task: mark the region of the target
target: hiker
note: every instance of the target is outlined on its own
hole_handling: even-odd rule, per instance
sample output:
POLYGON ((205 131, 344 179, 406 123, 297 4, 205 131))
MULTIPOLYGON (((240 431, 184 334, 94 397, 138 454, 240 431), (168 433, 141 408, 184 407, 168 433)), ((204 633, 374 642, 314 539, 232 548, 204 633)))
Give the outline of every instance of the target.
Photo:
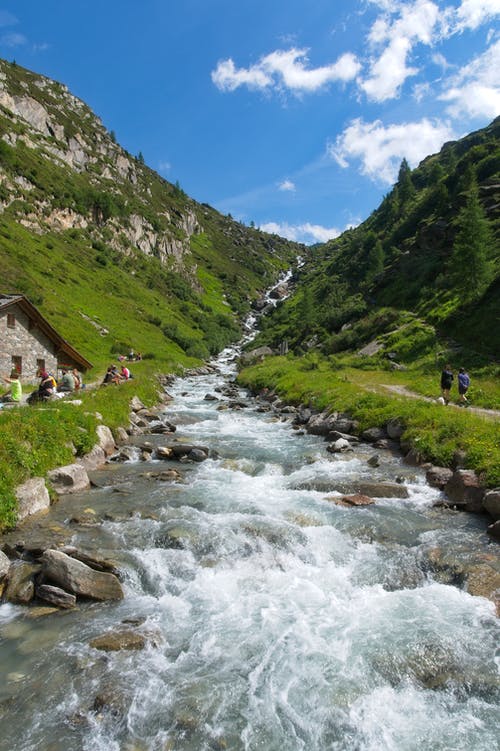
POLYGON ((453 373, 449 364, 447 364, 441 374, 441 384, 442 396, 444 400, 446 405, 449 403, 450 395, 450 391, 452 384, 454 378, 453 373))
POLYGON ((461 367, 457 377, 458 383, 459 399, 459 403, 464 405, 468 404, 468 400, 466 396, 467 391, 470 385, 470 378, 468 374, 463 367, 461 367))
POLYGON ((121 371, 120 375, 123 380, 128 380, 131 378, 131 374, 129 369, 124 365, 122 363, 121 367, 121 371))
POLYGON ((8 403, 19 404, 22 399, 22 387, 19 375, 16 369, 12 369, 10 377, 3 376, 3 380, 10 385, 10 389, 0 398, 1 403, 8 403))
POLYGON ((58 384, 57 391, 61 393, 67 393, 75 391, 75 380, 73 374, 66 369, 65 367, 62 371, 62 377, 60 383, 58 384))

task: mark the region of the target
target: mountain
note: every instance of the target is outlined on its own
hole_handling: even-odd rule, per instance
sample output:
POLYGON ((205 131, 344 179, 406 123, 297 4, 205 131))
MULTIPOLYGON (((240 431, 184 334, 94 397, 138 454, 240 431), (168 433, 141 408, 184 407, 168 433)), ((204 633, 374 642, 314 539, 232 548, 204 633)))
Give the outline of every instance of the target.
POLYGON ((339 238, 314 248, 295 277, 295 294, 264 322, 264 330, 255 344, 268 344, 277 347, 284 339, 297 354, 316 347, 326 354, 355 354, 376 339, 379 357, 390 356, 405 364, 427 357, 434 361, 436 354, 459 348, 467 350, 470 357, 486 362, 500 356, 500 117, 487 127, 443 146, 439 153, 428 157, 413 171, 403 159, 396 183, 377 209, 359 226, 342 234, 339 238))
POLYGON ((0 59, 0 256, 2 293, 24 292, 59 332, 100 368, 115 354, 131 348, 167 362, 188 364, 214 353, 239 336, 239 322, 255 298, 303 253, 303 246, 245 226, 188 197, 179 186, 171 184, 145 165, 142 155, 133 156, 126 152, 86 104, 71 94, 64 85, 0 59))

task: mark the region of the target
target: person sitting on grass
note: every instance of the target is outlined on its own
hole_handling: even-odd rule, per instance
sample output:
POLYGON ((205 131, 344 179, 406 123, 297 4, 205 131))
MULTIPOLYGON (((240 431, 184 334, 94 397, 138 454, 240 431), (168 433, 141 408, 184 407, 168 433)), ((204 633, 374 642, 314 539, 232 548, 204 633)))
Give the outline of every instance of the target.
POLYGON ((75 380, 73 374, 66 369, 62 369, 62 377, 60 383, 58 384, 57 391, 61 393, 67 393, 75 391, 75 380))
POLYGON ((126 366, 122 364, 121 367, 121 371, 120 375, 123 380, 129 380, 131 376, 130 371, 126 366))
POLYGON ((107 370, 101 385, 108 385, 112 383, 118 385, 122 380, 122 379, 115 365, 110 365, 107 370))
POLYGON ((10 385, 10 389, 0 398, 0 402, 7 403, 19 404, 22 399, 22 387, 19 375, 16 369, 12 369, 10 377, 3 377, 3 380, 10 385))
POLYGON ((33 391, 27 399, 27 403, 32 404, 41 401, 48 401, 56 393, 55 382, 53 377, 45 370, 42 370, 38 372, 41 379, 37 390, 33 391))

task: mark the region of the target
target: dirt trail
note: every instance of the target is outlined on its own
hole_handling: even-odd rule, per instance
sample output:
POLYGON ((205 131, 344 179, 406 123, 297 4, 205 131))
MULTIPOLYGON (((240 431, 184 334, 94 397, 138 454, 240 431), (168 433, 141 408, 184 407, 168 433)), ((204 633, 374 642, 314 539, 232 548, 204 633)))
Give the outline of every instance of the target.
MULTIPOLYGON (((434 402, 437 400, 412 391, 405 386, 388 384, 381 384, 377 386, 369 389, 379 393, 383 390, 391 392, 404 397, 418 399, 430 402, 434 402)), ((467 411, 477 414, 496 421, 500 420, 500 411, 472 406, 467 406, 467 411)), ((464 409, 464 408, 455 403, 450 402, 448 406, 457 409, 464 409)))

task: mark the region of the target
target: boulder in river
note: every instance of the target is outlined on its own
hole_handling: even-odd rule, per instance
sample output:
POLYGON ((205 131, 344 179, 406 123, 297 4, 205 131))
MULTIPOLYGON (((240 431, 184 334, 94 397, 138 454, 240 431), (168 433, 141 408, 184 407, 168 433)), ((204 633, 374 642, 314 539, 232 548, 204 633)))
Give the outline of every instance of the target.
POLYGON ((46 511, 50 505, 50 497, 43 478, 39 477, 35 477, 23 483, 16 488, 15 493, 18 505, 17 512, 17 517, 19 522, 28 516, 41 511, 46 511))
POLYGON ((484 497, 482 502, 483 508, 495 521, 500 520, 500 489, 492 489, 494 490, 487 491, 484 497))
POLYGON ((330 496, 325 499, 333 502, 337 505, 348 507, 359 507, 363 506, 372 505, 375 503, 374 499, 366 495, 357 493, 357 494, 346 495, 340 496, 330 496))
POLYGON ((38 598, 50 603, 58 608, 65 609, 70 609, 76 606, 76 596, 56 586, 46 584, 42 584, 37 587, 35 591, 36 595, 38 598))
POLYGON ((118 600, 123 598, 123 592, 120 582, 114 574, 107 572, 100 572, 60 551, 52 550, 46 550, 41 558, 44 579, 57 584, 76 595, 98 600, 118 600))
POLYGON ((142 634, 136 631, 129 629, 121 629, 116 631, 110 631, 100 635, 92 639, 89 644, 95 649, 106 651, 135 650, 140 650, 144 648, 146 644, 146 637, 142 634))
POLYGON ((447 483, 451 478, 453 474, 453 470, 445 467, 433 466, 427 470, 426 475, 426 480, 428 484, 439 489, 443 489, 447 483))
POLYGON ((40 570, 40 566, 23 561, 16 561, 11 564, 7 577, 7 584, 4 595, 5 599, 9 602, 16 604, 27 604, 33 599, 34 593, 34 579, 40 570))
POLYGON ((53 487, 57 494, 62 494, 79 492, 90 487, 90 482, 85 467, 81 464, 74 464, 68 465, 52 470, 48 473, 48 477, 53 487))
POLYGON ((479 478, 474 471, 459 469, 454 472, 444 489, 447 496, 459 509, 472 512, 477 512, 481 511, 483 499, 485 491, 480 482, 479 478))

